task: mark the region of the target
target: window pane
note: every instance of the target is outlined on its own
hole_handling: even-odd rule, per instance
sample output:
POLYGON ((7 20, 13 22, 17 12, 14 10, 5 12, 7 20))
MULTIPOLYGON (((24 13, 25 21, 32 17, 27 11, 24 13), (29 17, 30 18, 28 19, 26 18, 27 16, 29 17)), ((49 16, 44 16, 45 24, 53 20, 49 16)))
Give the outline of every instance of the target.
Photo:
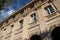
POLYGON ((50 14, 51 13, 49 7, 47 7, 48 14, 50 14))
POLYGON ((52 14, 54 11, 54 10, 50 4, 49 8, 52 14))
POLYGON ((34 21, 36 21, 36 13, 34 13, 34 21))

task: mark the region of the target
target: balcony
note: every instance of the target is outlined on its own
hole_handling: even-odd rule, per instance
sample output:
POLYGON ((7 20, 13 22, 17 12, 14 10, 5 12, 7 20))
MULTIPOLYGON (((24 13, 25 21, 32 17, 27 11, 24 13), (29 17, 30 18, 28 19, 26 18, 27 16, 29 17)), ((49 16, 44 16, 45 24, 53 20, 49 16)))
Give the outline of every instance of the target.
POLYGON ((56 18, 60 17, 60 15, 58 11, 55 12, 49 15, 45 16, 46 18, 46 22, 48 22, 56 18))
POLYGON ((38 20, 35 21, 29 24, 30 28, 29 26, 28 30, 34 28, 39 25, 38 20))

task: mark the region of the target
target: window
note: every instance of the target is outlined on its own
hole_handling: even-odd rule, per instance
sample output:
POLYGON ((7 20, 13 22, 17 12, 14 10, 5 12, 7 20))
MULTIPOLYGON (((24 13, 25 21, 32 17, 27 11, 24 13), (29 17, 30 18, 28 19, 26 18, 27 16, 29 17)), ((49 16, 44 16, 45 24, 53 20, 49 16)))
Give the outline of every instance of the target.
POLYGON ((6 35, 6 28, 5 28, 2 33, 3 38, 1 39, 4 40, 4 36, 6 35))
POLYGON ((36 13, 35 13, 31 15, 31 22, 35 22, 36 20, 36 13))
POLYGON ((20 22, 19 20, 20 26, 18 27, 22 28, 23 26, 23 20, 21 20, 20 22))
POLYGON ((13 26, 15 25, 11 25, 11 32, 13 30, 13 26))
POLYGON ((6 31, 6 29, 4 29, 2 33, 2 35, 5 35, 6 31))
POLYGON ((55 12, 52 6, 50 5, 44 8, 48 14, 51 14, 55 12))

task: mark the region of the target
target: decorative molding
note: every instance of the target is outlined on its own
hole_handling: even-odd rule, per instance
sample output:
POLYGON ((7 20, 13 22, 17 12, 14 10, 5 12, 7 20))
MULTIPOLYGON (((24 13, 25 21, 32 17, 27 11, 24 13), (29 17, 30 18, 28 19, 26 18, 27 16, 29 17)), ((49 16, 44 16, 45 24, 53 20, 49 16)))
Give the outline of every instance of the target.
POLYGON ((48 22, 59 17, 60 17, 60 14, 57 14, 57 15, 46 20, 48 21, 45 22, 48 22))
MULTIPOLYGON (((49 1, 48 0, 42 1, 43 3, 41 4, 39 3, 39 1, 36 0, 31 1, 31 2, 24 6, 24 7, 21 8, 16 13, 11 15, 10 17, 7 18, 2 22, 0 24, 2 24, 7 21, 7 20, 12 18, 12 16, 14 16, 16 15, 19 13, 23 10, 23 11, 26 10, 27 8, 30 8, 31 11, 32 9, 35 10, 36 8, 34 8, 36 3, 39 3, 39 6, 42 6, 44 4, 49 1), (34 4, 33 8, 31 9, 30 7, 31 7, 32 4, 34 4), (35 3, 35 2, 37 2, 35 3)), ((14 20, 17 21, 18 19, 17 20, 14 20)), ((22 15, 22 14, 19 14, 22 15)), ((41 1, 41 0, 40 0, 41 1)), ((38 7, 37 7, 38 8, 38 7)), ((13 22, 14 22, 14 21, 13 22)))

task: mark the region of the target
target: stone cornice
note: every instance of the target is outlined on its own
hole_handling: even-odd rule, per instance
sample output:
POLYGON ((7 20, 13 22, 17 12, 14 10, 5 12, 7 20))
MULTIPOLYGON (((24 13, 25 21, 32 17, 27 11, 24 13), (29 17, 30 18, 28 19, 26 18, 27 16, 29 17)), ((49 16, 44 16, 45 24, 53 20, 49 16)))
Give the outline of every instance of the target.
MULTIPOLYGON (((33 9, 33 11, 36 5, 34 5, 38 3, 39 6, 41 6, 47 2, 48 1, 50 0, 44 0, 43 2, 40 0, 32 0, 32 1, 28 3, 24 6, 11 15, 4 20, 0 23, 0 27, 2 27, 2 26, 6 21, 8 23, 11 18, 13 18, 13 21, 17 14, 18 15, 20 12, 20 16, 24 14, 25 14, 26 9, 27 10, 29 10, 33 9), (39 1, 42 3, 41 5, 39 2, 39 1)), ((28 13, 27 11, 26 13, 28 13)))

